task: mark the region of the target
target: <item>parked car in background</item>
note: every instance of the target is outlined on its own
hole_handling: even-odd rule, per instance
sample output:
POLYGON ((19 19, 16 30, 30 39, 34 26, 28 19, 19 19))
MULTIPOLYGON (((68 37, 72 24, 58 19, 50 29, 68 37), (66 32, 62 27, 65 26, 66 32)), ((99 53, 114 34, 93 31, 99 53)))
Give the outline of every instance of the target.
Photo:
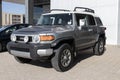
POLYGON ((10 36, 12 33, 12 32, 17 30, 23 28, 30 26, 29 24, 13 24, 15 25, 10 25, 4 26, 0 28, 0 51, 7 49, 6 48, 7 43, 10 41, 10 36))

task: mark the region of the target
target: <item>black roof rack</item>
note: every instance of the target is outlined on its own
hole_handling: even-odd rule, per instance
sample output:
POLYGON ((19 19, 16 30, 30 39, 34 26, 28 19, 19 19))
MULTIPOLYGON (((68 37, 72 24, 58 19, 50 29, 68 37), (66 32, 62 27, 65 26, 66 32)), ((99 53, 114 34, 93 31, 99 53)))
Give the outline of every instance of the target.
POLYGON ((95 13, 96 12, 92 9, 83 7, 75 7, 74 10, 75 11, 78 9, 84 9, 85 12, 95 13))
POLYGON ((59 11, 70 12, 70 10, 60 9, 54 9, 50 10, 50 12, 55 11, 59 11))

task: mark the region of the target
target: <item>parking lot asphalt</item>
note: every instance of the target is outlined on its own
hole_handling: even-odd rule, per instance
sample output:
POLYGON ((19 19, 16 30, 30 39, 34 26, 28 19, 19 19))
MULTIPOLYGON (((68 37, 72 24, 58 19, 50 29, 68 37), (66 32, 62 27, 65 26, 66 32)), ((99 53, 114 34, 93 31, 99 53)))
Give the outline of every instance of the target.
POLYGON ((79 52, 82 54, 79 54, 75 60, 73 67, 68 71, 66 72, 58 72, 54 70, 49 62, 42 63, 38 61, 32 61, 31 63, 27 64, 21 64, 16 61, 13 56, 9 55, 8 52, 1 52, 0 55, 0 80, 120 80, 120 47, 116 46, 107 46, 106 49, 105 53, 101 56, 98 56, 92 55, 92 51, 90 50, 79 52))

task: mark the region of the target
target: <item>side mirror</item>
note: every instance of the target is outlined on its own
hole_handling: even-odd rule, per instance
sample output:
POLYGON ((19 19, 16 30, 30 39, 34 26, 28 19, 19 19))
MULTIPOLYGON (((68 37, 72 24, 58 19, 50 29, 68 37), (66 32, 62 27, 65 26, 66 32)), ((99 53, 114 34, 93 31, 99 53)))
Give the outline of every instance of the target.
POLYGON ((5 34, 13 34, 11 33, 17 29, 9 29, 5 31, 5 34))
POLYGON ((13 31, 8 30, 4 33, 9 34, 13 33, 11 32, 13 31))

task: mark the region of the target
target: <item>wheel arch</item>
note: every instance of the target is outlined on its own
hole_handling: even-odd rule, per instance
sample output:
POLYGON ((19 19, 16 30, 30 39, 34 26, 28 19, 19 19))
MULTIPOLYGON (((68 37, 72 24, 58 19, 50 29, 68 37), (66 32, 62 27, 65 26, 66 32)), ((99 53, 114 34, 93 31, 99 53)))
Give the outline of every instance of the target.
POLYGON ((97 42, 99 41, 99 38, 103 38, 104 40, 104 44, 106 44, 106 37, 105 33, 101 33, 103 34, 99 34, 97 37, 96 43, 97 42))
POLYGON ((55 41, 52 45, 53 48, 55 49, 59 48, 62 44, 66 43, 70 45, 73 49, 74 51, 75 49, 75 41, 73 37, 67 37, 65 38, 59 39, 55 41), (54 44, 56 45, 53 45, 54 44))

